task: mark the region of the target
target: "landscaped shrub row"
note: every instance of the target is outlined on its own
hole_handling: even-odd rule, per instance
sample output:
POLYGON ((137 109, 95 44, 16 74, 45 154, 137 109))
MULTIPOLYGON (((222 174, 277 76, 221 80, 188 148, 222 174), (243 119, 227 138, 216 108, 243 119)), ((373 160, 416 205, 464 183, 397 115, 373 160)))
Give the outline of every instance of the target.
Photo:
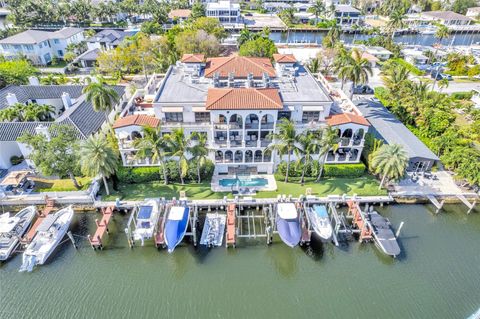
MULTIPOLYGON (((125 183, 141 183, 157 181, 163 181, 163 171, 158 167, 122 167, 117 171, 117 176, 120 182, 125 183)), ((180 177, 179 173, 178 162, 174 161, 168 161, 166 165, 169 182, 180 182, 180 177)), ((211 161, 207 161, 200 171, 202 181, 205 180, 210 180, 212 175, 213 175, 214 165, 211 161)), ((197 163, 194 159, 189 162, 189 168, 185 180, 197 181, 197 163)))
MULTIPOLYGON (((366 166, 362 163, 356 164, 325 164, 322 176, 327 177, 359 177, 364 175, 366 170, 366 166)), ((297 164, 292 162, 290 165, 289 176, 292 177, 301 177, 303 166, 303 164, 297 164)), ((314 162, 306 168, 305 177, 317 177, 319 170, 319 166, 318 162, 314 162)), ((284 161, 278 164, 277 170, 277 174, 285 176, 286 168, 286 162, 284 161)))

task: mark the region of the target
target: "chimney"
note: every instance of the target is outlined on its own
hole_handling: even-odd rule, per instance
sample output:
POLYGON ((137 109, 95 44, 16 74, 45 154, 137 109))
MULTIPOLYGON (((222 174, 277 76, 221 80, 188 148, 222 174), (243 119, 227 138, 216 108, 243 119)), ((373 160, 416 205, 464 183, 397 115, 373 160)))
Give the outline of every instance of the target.
POLYGON ((265 88, 268 88, 270 85, 270 79, 267 73, 264 72, 262 78, 263 83, 265 88))
POLYGON ((18 100, 15 94, 13 93, 8 93, 6 96, 7 103, 10 107, 11 106, 15 104, 18 103, 18 100))
POLYGON ((31 76, 27 79, 29 80, 29 84, 32 85, 36 85, 34 86, 40 85, 39 79, 35 76, 31 76))
POLYGON ((35 127, 35 131, 37 135, 41 135, 40 134, 44 135, 47 139, 48 140, 50 140, 50 134, 48 130, 48 127, 41 124, 39 126, 35 127))
POLYGON ((246 84, 247 88, 251 88, 254 87, 253 75, 252 73, 248 73, 247 78, 246 84))
POLYGON ((70 108, 72 106, 72 102, 70 96, 70 94, 66 92, 63 92, 61 96, 62 101, 65 108, 66 109, 70 108))
POLYGON ((234 87, 234 72, 230 72, 228 75, 228 86, 230 87, 234 87))

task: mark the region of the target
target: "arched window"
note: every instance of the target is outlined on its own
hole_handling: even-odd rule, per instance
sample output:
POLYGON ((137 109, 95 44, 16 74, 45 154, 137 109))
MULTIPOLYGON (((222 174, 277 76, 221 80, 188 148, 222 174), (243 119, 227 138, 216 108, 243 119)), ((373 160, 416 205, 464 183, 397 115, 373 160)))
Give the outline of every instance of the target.
POLYGON ((227 119, 225 115, 221 114, 219 116, 219 121, 217 122, 224 124, 228 123, 227 122, 227 119))
POLYGON ((272 154, 271 150, 268 150, 268 149, 264 151, 263 156, 264 157, 263 160, 265 162, 270 162, 272 159, 272 154))
POLYGON ((229 125, 230 123, 230 128, 234 129, 237 128, 243 128, 243 123, 242 116, 237 114, 234 114, 230 116, 229 125))
POLYGON ((342 135, 342 138, 351 138, 353 133, 352 129, 349 128, 345 130, 342 135))
POLYGON ((353 139, 354 139, 354 145, 359 145, 364 137, 364 130, 362 127, 355 132, 353 139))
POLYGON ((255 151, 254 163, 255 162, 262 162, 262 151, 260 150, 259 150, 255 151))
POLYGON ((228 163, 233 162, 233 152, 231 151, 226 151, 225 154, 225 162, 228 163))
POLYGON ((273 116, 269 114, 265 114, 262 118, 261 123, 261 129, 273 129, 274 123, 274 118, 273 116))
POLYGON ((245 153, 245 162, 250 163, 248 162, 253 162, 253 152, 251 150, 247 150, 245 153))
POLYGON ((131 139, 133 140, 137 139, 142 138, 141 132, 140 134, 138 131, 133 131, 131 134, 131 139))
POLYGON ((223 162, 223 152, 219 150, 217 152, 216 150, 215 157, 215 161, 219 163, 223 162))
POLYGON ((243 152, 238 150, 235 153, 234 161, 235 163, 239 163, 243 162, 243 152))
POLYGON ((248 129, 258 129, 259 124, 259 120, 257 115, 255 114, 250 114, 246 117, 245 124, 245 128, 248 129))

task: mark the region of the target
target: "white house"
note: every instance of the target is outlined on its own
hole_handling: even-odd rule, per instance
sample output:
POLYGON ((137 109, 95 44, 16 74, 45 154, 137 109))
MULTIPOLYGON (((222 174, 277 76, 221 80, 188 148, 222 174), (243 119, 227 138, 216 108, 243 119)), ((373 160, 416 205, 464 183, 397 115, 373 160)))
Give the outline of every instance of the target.
POLYGON ((328 126, 336 127, 340 138, 338 150, 330 151, 327 158, 327 163, 358 163, 364 144, 364 136, 369 126, 369 122, 359 114, 330 111, 335 104, 326 88, 292 55, 276 54, 273 65, 268 58, 260 58, 233 56, 204 59, 197 55, 186 55, 180 61, 170 67, 150 103, 138 103, 137 108, 131 108, 113 126, 119 141, 120 152, 124 166, 159 166, 149 158, 142 159, 138 157, 132 141, 143 136, 142 126, 161 127, 163 133, 167 133, 176 128, 183 128, 187 136, 194 132, 206 134, 210 151, 209 157, 215 164, 215 174, 234 174, 247 171, 253 174, 272 174, 282 158, 268 147, 275 143, 270 138, 270 134, 278 130, 278 124, 281 119, 286 118, 294 122, 298 133, 308 130, 315 131, 328 126))
POLYGON ((240 10, 240 6, 238 3, 234 3, 230 1, 220 1, 218 2, 211 2, 207 3, 206 8, 206 16, 209 17, 218 19, 222 23, 239 23, 241 18, 240 10))
POLYGON ((45 65, 50 63, 54 57, 62 59, 66 51, 67 46, 72 43, 79 43, 84 40, 83 29, 67 27, 54 32, 34 30, 28 30, 7 38, 0 40, 0 54, 4 56, 7 59, 15 59, 20 56, 24 56, 34 64, 37 65, 45 65))

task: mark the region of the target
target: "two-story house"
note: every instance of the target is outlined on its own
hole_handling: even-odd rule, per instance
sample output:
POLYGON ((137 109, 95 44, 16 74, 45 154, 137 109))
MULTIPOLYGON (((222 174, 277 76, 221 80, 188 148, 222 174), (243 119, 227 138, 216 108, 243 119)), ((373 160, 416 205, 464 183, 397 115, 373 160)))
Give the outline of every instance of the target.
POLYGON ((239 23, 241 19, 241 12, 239 3, 234 3, 230 1, 219 1, 217 2, 211 2, 207 3, 206 8, 206 16, 209 17, 218 19, 222 23, 239 23))
POLYGON ((0 54, 7 59, 15 59, 19 57, 25 57, 35 65, 45 65, 50 63, 54 57, 62 59, 66 51, 67 46, 72 43, 77 44, 84 40, 83 29, 68 27, 57 31, 52 32, 48 31, 30 30, 25 31, 4 39, 0 40, 0 54))

